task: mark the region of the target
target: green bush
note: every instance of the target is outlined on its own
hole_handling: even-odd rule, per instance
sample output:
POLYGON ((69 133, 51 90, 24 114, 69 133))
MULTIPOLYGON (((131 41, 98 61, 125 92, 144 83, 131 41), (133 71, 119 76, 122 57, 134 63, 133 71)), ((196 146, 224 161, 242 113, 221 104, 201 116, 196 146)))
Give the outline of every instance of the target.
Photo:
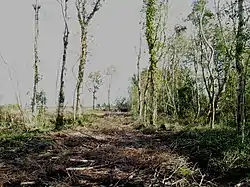
POLYGON ((128 99, 124 97, 120 98, 117 98, 115 102, 115 108, 119 110, 117 111, 125 112, 129 112, 131 108, 131 105, 128 99))

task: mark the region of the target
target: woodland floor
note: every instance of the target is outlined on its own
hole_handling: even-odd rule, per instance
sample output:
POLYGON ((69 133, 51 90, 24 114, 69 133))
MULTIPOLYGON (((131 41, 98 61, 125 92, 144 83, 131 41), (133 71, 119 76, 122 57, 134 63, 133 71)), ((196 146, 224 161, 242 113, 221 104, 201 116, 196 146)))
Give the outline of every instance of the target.
MULTIPOLYGON (((182 132, 174 132, 170 131, 155 133, 145 133, 135 129, 130 117, 118 116, 96 116, 91 125, 66 129, 56 132, 37 133, 29 136, 24 135, 0 140, 0 186, 5 187, 32 186, 50 187, 63 186, 97 186, 101 187, 116 186, 190 186, 233 186, 239 183, 241 179, 245 178, 244 173, 249 173, 247 168, 243 171, 234 171, 226 173, 220 172, 220 168, 208 169, 207 164, 209 155, 205 152, 200 155, 193 155, 193 149, 200 145, 196 144, 189 144, 190 136, 182 132), (178 143, 182 140, 182 144, 178 143)), ((197 141, 194 137, 192 141, 197 141)))

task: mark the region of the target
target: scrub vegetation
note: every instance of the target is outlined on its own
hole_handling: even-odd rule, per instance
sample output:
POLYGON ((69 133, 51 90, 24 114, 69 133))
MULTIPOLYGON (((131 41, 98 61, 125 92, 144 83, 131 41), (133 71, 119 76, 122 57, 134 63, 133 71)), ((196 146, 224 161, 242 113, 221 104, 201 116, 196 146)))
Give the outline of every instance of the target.
POLYGON ((248 69, 250 60, 250 3, 245 0, 227 1, 197 0, 192 3, 192 9, 182 25, 176 25, 171 33, 168 24, 170 5, 167 0, 144 0, 141 12, 142 16, 139 43, 135 63, 136 73, 131 75, 131 80, 127 97, 120 97, 112 104, 111 99, 113 90, 112 81, 117 69, 112 65, 103 73, 99 70, 89 73, 88 79, 84 81, 88 51, 88 28, 91 21, 106 4, 101 0, 77 0, 73 1, 57 0, 60 7, 64 26, 62 41, 63 46, 61 67, 59 71, 57 107, 54 111, 47 107, 47 95, 39 83, 41 79, 39 72, 40 59, 39 50, 39 11, 42 6, 37 1, 33 6, 35 13, 34 76, 31 103, 28 109, 21 105, 19 94, 16 93, 17 104, 0 106, 0 187, 29 186, 111 186, 115 187, 122 186, 198 186, 233 186, 237 187, 250 186, 250 120, 250 86, 248 69), (65 83, 68 48, 71 43, 70 39, 71 29, 69 24, 68 5, 74 5, 79 26, 80 54, 73 98, 73 107, 65 105, 65 83), (83 86, 87 86, 92 95, 93 106, 89 108, 81 105, 81 98, 85 98, 81 92, 83 86), (98 104, 97 93, 104 84, 108 84, 107 91, 108 95, 107 103, 98 104), (148 67, 141 68, 141 58, 148 52, 148 67), (144 40, 147 45, 147 50, 144 54, 142 44, 144 40))

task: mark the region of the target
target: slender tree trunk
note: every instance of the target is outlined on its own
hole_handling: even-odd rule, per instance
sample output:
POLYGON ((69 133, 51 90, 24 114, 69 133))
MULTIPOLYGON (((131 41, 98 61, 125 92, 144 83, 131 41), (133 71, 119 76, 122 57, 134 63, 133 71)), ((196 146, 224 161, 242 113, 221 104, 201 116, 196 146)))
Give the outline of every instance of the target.
POLYGON ((215 121, 215 115, 216 111, 215 104, 215 97, 213 97, 210 106, 211 104, 211 112, 210 127, 212 129, 214 129, 215 121))
POLYGON ((244 37, 244 15, 243 17, 244 11, 243 6, 244 0, 238 0, 238 28, 236 38, 236 54, 235 58, 236 62, 236 68, 238 76, 238 81, 237 100, 237 108, 236 121, 238 133, 240 134, 240 128, 241 130, 242 138, 242 142, 244 142, 244 138, 245 118, 245 81, 244 70, 246 67, 244 69, 243 61, 243 57, 242 57, 244 45, 243 39, 244 37))
POLYGON ((174 108, 174 117, 178 117, 178 103, 176 97, 177 99, 177 94, 176 77, 177 77, 175 72, 176 70, 175 66, 176 67, 177 66, 176 63, 176 48, 174 47, 173 55, 172 60, 172 66, 170 70, 168 71, 172 71, 172 75, 171 79, 172 79, 171 83, 171 87, 172 87, 170 91, 170 93, 172 89, 172 95, 171 93, 172 97, 171 97, 172 99, 172 104, 174 108))
POLYGON ((244 142, 245 130, 245 78, 244 73, 240 73, 238 79, 238 83, 237 100, 237 118, 236 116, 237 122, 238 131, 240 134, 240 130, 241 128, 242 142, 244 142))
POLYGON ((84 73, 87 56, 87 31, 89 24, 89 23, 97 11, 100 9, 101 5, 101 0, 97 0, 93 3, 93 7, 92 12, 91 11, 88 15, 86 8, 87 10, 88 2, 85 0, 76 0, 75 3, 77 11, 77 16, 81 31, 81 53, 80 62, 78 70, 78 76, 76 86, 76 95, 75 112, 74 116, 76 116, 76 114, 79 118, 80 112, 79 113, 80 105, 80 95, 81 95, 80 91, 82 87, 83 83, 84 73))
POLYGON ((147 124, 148 120, 147 116, 148 106, 146 101, 147 99, 146 94, 147 96, 147 90, 146 93, 144 97, 143 111, 143 122, 147 124))
POLYGON ((149 121, 150 125, 154 125, 153 114, 154 110, 153 106, 154 108, 154 73, 152 69, 152 65, 150 69, 149 68, 150 78, 150 85, 149 89, 150 99, 149 111, 150 109, 149 117, 149 121))
POLYGON ((212 45, 209 42, 205 35, 203 28, 203 20, 205 12, 205 8, 206 4, 204 4, 202 8, 202 14, 199 21, 199 26, 201 37, 201 38, 210 50, 210 54, 207 67, 208 68, 210 83, 207 81, 206 80, 204 72, 204 67, 202 67, 203 75, 203 77, 208 95, 209 95, 210 112, 210 127, 213 128, 214 128, 215 118, 215 113, 216 113, 214 105, 215 103, 215 80, 213 71, 214 71, 212 63, 213 65, 214 63, 214 49, 212 45), (212 87, 212 92, 211 90, 212 87))
POLYGON ((94 111, 95 107, 95 94, 93 92, 93 96, 92 96, 93 98, 92 103, 92 107, 94 111))
POLYGON ((110 77, 108 88, 108 109, 110 112, 111 108, 110 100, 111 90, 111 79, 110 77))
POLYGON ((93 96, 92 100, 93 98, 92 105, 93 111, 95 109, 95 105, 96 93, 95 88, 93 88, 92 98, 93 96))
POLYGON ((195 77, 195 90, 196 94, 195 92, 196 98, 196 114, 195 118, 197 119, 199 117, 200 113, 200 104, 199 93, 198 78, 198 63, 196 57, 196 52, 194 55, 194 61, 195 77))
POLYGON ((198 76, 196 71, 195 83, 196 89, 196 101, 197 105, 196 118, 198 118, 200 114, 200 107, 201 109, 200 103, 199 90, 198 83, 198 79, 197 78, 198 76))
POLYGON ((150 78, 149 74, 149 70, 147 70, 147 78, 145 87, 143 91, 142 102, 142 121, 145 123, 147 123, 147 98, 148 98, 147 96, 148 92, 149 78, 150 78))
MULTIPOLYGON (((243 113, 244 111, 243 116, 244 114, 243 118, 243 122, 242 125, 243 125, 241 133, 242 137, 242 143, 244 143, 245 137, 245 125, 246 121, 245 123, 246 119, 246 108, 245 104, 246 100, 246 95, 244 91, 243 100, 244 105, 243 108, 244 109, 243 113)), ((244 86, 242 86, 244 90, 246 89, 246 85, 248 70, 249 63, 250 59, 250 55, 249 55, 247 60, 245 64, 244 79, 243 83, 242 81, 243 85, 244 86)))
POLYGON ((76 118, 76 90, 75 88, 73 95, 73 107, 72 105, 73 109, 73 118, 75 122, 76 118))
POLYGON ((161 104, 163 108, 163 112, 167 112, 165 110, 165 104, 164 106, 165 100, 165 96, 166 98, 165 93, 166 95, 165 88, 166 90, 165 85, 166 76, 165 73, 165 58, 162 66, 161 84, 161 93, 162 91, 161 95, 162 93, 161 102, 163 104, 161 104))
MULTIPOLYGON (((140 94, 138 94, 139 96, 139 117, 142 118, 143 110, 143 100, 142 95, 140 90, 140 94)), ((141 90, 141 88, 139 89, 141 90)))
POLYGON ((110 112, 111 108, 111 100, 110 102, 111 98, 111 89, 112 83, 113 73, 116 71, 114 66, 109 66, 107 69, 106 73, 108 84, 108 89, 107 87, 108 91, 108 102, 107 100, 108 104, 108 109, 110 112))
POLYGON ((68 44, 69 32, 67 20, 68 18, 67 11, 68 9, 67 4, 67 0, 64 1, 64 7, 61 3, 63 13, 64 23, 64 27, 63 44, 64 48, 63 51, 63 55, 61 71, 60 78, 60 85, 58 101, 58 105, 56 123, 56 129, 60 129, 64 124, 64 109, 65 95, 64 91, 65 85, 64 78, 66 74, 65 69, 66 68, 67 52, 68 44))
POLYGON ((41 7, 38 3, 38 1, 36 0, 36 4, 33 5, 33 7, 35 11, 35 34, 34 51, 35 58, 34 65, 34 77, 33 90, 33 94, 32 98, 31 105, 32 116, 35 117, 37 114, 37 95, 38 89, 39 77, 38 62, 39 64, 38 50, 38 46, 39 28, 39 11, 41 7))
POLYGON ((141 86, 140 70, 139 65, 139 61, 137 64, 137 75, 138 89, 138 106, 139 118, 143 117, 142 116, 142 107, 143 103, 142 99, 141 86))
POLYGON ((80 98, 81 93, 80 92, 83 84, 83 80, 85 67, 87 55, 87 33, 86 29, 87 27, 88 26, 84 25, 82 26, 81 27, 81 53, 80 62, 78 70, 78 77, 76 87, 76 107, 75 105, 76 111, 76 115, 79 116, 80 98))
POLYGON ((140 34, 140 44, 139 51, 137 59, 137 80, 138 86, 137 84, 138 92, 138 107, 139 117, 140 119, 142 118, 143 106, 142 108, 143 102, 142 97, 141 84, 140 69, 140 65, 141 53, 142 39, 140 34))

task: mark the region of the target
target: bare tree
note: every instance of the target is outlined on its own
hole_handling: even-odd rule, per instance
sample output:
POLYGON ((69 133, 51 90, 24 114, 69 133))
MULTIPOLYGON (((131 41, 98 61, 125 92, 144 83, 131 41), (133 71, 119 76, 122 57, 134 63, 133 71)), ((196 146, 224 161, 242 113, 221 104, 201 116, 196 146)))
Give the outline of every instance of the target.
POLYGON ((111 109, 111 105, 110 101, 111 95, 111 88, 113 75, 116 71, 115 67, 112 65, 108 67, 106 73, 105 73, 108 80, 108 108, 110 112, 111 109))
POLYGON ((95 71, 97 72, 91 72, 88 77, 88 89, 90 93, 91 91, 92 95, 92 102, 93 100, 92 108, 95 109, 95 102, 97 98, 96 94, 102 84, 103 83, 102 78, 100 71, 95 71))
POLYGON ((141 84, 140 67, 141 56, 142 50, 142 37, 140 32, 140 36, 139 51, 137 53, 137 61, 136 65, 137 69, 137 77, 136 75, 137 80, 136 83, 137 81, 138 97, 138 109, 140 119, 142 116, 143 103, 142 94, 141 84))
POLYGON ((61 68, 60 77, 60 84, 58 100, 57 114, 56 123, 56 129, 59 129, 64 123, 63 124, 64 115, 64 111, 65 95, 64 90, 65 86, 64 79, 66 73, 65 69, 66 65, 67 57, 68 39, 69 37, 68 18, 68 0, 56 0, 60 3, 62 11, 62 14, 64 22, 64 26, 63 43, 63 55, 61 68))
POLYGON ((75 114, 79 115, 80 95, 81 95, 80 91, 82 87, 83 83, 83 81, 85 66, 87 58, 87 41, 88 27, 90 22, 94 16, 96 12, 100 9, 102 0, 90 1, 92 2, 85 0, 76 0, 75 5, 76 5, 78 21, 80 26, 81 34, 81 52, 80 61, 78 69, 78 75, 76 85, 76 94, 73 96, 75 97, 73 107, 74 105, 74 114, 75 114), (88 6, 92 6, 87 3, 92 3, 93 5, 92 10, 89 14, 87 11, 88 6))
POLYGON ((34 63, 33 69, 34 67, 34 77, 33 90, 33 94, 31 104, 31 109, 33 117, 36 115, 37 105, 37 96, 38 92, 39 74, 38 65, 39 61, 38 50, 38 46, 39 28, 39 11, 41 7, 38 3, 38 0, 36 0, 36 2, 33 6, 35 13, 35 35, 34 50, 34 54, 35 58, 34 63))
POLYGON ((199 46, 199 41, 195 40, 195 35, 192 40, 193 41, 192 44, 192 48, 194 48, 193 57, 193 65, 195 73, 195 91, 196 107, 196 114, 195 118, 197 119, 199 117, 200 113, 201 106, 200 105, 200 101, 198 81, 199 62, 198 58, 199 60, 198 54, 199 56, 199 50, 194 46, 199 46))

